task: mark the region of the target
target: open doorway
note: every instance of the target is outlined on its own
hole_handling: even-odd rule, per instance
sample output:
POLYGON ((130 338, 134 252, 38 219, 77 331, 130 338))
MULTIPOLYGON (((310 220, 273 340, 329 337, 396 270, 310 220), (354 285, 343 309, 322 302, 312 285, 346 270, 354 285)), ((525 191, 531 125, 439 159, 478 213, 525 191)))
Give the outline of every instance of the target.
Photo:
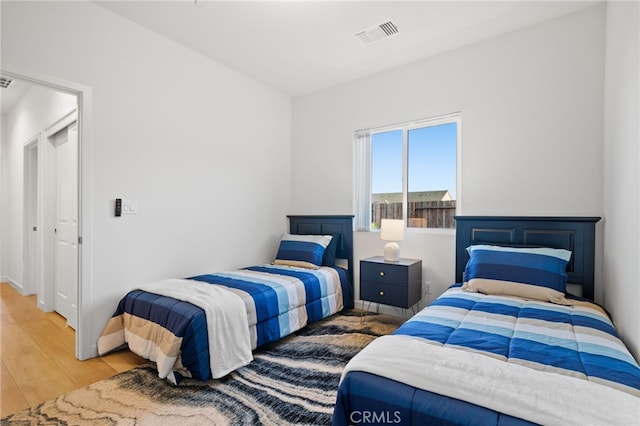
MULTIPOLYGON (((81 244, 88 234, 82 230, 89 226, 83 207, 89 204, 86 187, 82 184, 87 175, 87 124, 90 110, 91 90, 87 87, 57 79, 1 70, 2 76, 18 80, 32 86, 31 90, 59 92, 73 98, 73 110, 67 107, 65 115, 49 116, 35 136, 13 142, 22 154, 23 182, 9 182, 13 191, 17 187, 22 191, 23 205, 21 232, 11 233, 12 245, 19 239, 23 249, 14 276, 22 278, 22 294, 38 294, 38 307, 46 311, 57 311, 67 318, 68 325, 76 329, 75 355, 81 360, 95 356, 94 344, 88 340, 91 328, 90 316, 83 313, 83 300, 88 300, 89 291, 83 289, 83 283, 88 283, 89 251, 81 244)), ((35 102, 33 114, 42 116, 43 102, 35 102)), ((29 102, 22 102, 19 114, 29 114, 29 102)), ((10 128, 12 117, 8 114, 2 118, 8 122, 10 128)), ((10 132, 3 132, 3 138, 15 136, 10 132)), ((18 168, 17 163, 9 166, 18 168)))
POLYGON ((41 260, 42 258, 41 247, 38 234, 41 228, 40 213, 40 186, 38 169, 39 134, 27 142, 24 148, 24 184, 23 197, 24 203, 23 260, 24 264, 23 287, 23 295, 35 294, 39 291, 42 279, 40 274, 42 270, 41 260))
MULTIPOLYGON (((68 325, 75 330, 77 325, 78 263, 78 167, 77 106, 74 109, 50 125, 24 147, 24 237, 23 241, 24 255, 23 294, 37 294, 38 307, 45 311, 56 311, 66 319, 68 325)), ((30 94, 31 100, 43 100, 56 94, 42 92, 30 94)), ((33 112, 33 121, 37 123, 40 114, 33 112)), ((23 108, 19 113, 26 115, 31 112, 23 108)))

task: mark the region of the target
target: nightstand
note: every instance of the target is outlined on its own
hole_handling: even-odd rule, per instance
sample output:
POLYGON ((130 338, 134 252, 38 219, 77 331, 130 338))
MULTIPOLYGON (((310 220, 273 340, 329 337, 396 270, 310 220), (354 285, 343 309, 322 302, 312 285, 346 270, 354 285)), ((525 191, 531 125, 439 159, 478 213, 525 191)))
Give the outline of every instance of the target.
POLYGON ((399 262, 385 262, 382 256, 368 258, 360 261, 360 300, 399 307, 406 309, 413 306, 421 300, 422 260, 400 258, 399 262))

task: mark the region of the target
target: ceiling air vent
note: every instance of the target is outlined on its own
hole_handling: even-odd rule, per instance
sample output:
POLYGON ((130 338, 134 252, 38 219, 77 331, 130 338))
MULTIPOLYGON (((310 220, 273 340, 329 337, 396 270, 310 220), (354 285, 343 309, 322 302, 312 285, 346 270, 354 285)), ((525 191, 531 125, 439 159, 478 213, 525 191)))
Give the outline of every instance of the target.
POLYGON ((384 23, 374 26, 370 27, 364 30, 357 32, 354 36, 363 44, 368 45, 379 41, 399 33, 399 30, 396 24, 390 20, 384 23))
POLYGON ((9 78, 0 76, 0 87, 4 88, 8 88, 13 82, 13 80, 9 78))

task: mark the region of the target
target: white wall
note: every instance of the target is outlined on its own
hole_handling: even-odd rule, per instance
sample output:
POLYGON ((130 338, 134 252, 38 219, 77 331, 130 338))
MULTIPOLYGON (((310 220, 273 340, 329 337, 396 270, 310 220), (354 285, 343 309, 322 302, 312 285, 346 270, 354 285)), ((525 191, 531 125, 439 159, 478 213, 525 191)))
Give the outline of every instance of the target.
POLYGON ((604 259, 605 305, 612 313, 622 337, 638 359, 640 355, 640 250, 640 175, 638 168, 640 161, 640 83, 640 4, 636 2, 609 2, 607 9, 606 70, 605 91, 604 174, 604 210, 605 218, 604 259))
POLYGON ((95 341, 120 297, 134 284, 166 277, 178 277, 264 262, 273 258, 277 240, 286 227, 286 214, 290 212, 291 99, 279 92, 229 69, 89 2, 2 2, 2 66, 4 70, 39 75, 76 83, 91 89, 91 127, 88 139, 81 142, 92 153, 89 163, 91 180, 83 182, 91 196, 91 206, 83 214, 90 219, 91 228, 83 248, 90 255, 90 276, 82 285, 89 296, 80 325, 85 331, 82 346, 86 354, 95 354, 95 341), (138 215, 113 217, 113 202, 116 197, 138 200, 138 215))
POLYGON ((2 258, 6 263, 5 279, 18 289, 22 291, 24 287, 23 253, 24 211, 23 185, 24 175, 24 146, 38 138, 39 133, 45 130, 61 118, 77 108, 75 96, 56 91, 39 86, 32 86, 23 96, 13 109, 3 117, 3 125, 4 133, 2 143, 2 150, 6 162, 3 167, 7 174, 6 178, 2 182, 3 190, 7 195, 0 207, 4 218, 3 222, 7 228, 3 243, 10 245, 2 258))
MULTIPOLYGON (((294 213, 348 213, 352 211, 353 132, 358 129, 376 127, 458 111, 462 113, 462 160, 461 215, 576 215, 601 216, 603 211, 603 172, 602 163, 605 5, 600 6, 534 26, 334 88, 294 99, 293 110, 292 205, 294 213), (308 173, 320 167, 319 173, 308 173)), ((432 288, 437 295, 454 281, 455 244, 453 231, 410 232, 401 244, 401 256, 424 260, 423 280, 433 282, 432 288)), ((383 244, 374 233, 355 233, 356 259, 381 253, 383 244)), ((600 268, 597 264, 596 277, 597 294, 601 297, 600 268)))
POLYGON ((6 265, 7 263, 5 259, 8 254, 8 234, 9 230, 7 220, 8 189, 6 185, 8 178, 7 170, 8 168, 7 156, 4 152, 7 139, 6 125, 4 125, 7 116, 3 113, 0 117, 0 282, 6 282, 7 278, 6 265))

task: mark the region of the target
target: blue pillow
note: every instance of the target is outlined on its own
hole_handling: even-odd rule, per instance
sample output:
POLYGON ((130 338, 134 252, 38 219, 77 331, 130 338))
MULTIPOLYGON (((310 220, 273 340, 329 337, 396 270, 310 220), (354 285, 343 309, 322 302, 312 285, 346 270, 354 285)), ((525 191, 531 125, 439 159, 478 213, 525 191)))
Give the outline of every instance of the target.
POLYGON ((284 234, 281 240, 274 264, 283 265, 294 266, 312 269, 318 269, 322 264, 325 250, 333 237, 329 235, 302 235, 284 234))
POLYGON ((522 248, 482 245, 475 245, 467 248, 470 258, 465 269, 463 290, 488 294, 508 295, 563 304, 572 304, 564 297, 567 279, 566 268, 571 256, 571 252, 563 249, 543 248, 522 248))

